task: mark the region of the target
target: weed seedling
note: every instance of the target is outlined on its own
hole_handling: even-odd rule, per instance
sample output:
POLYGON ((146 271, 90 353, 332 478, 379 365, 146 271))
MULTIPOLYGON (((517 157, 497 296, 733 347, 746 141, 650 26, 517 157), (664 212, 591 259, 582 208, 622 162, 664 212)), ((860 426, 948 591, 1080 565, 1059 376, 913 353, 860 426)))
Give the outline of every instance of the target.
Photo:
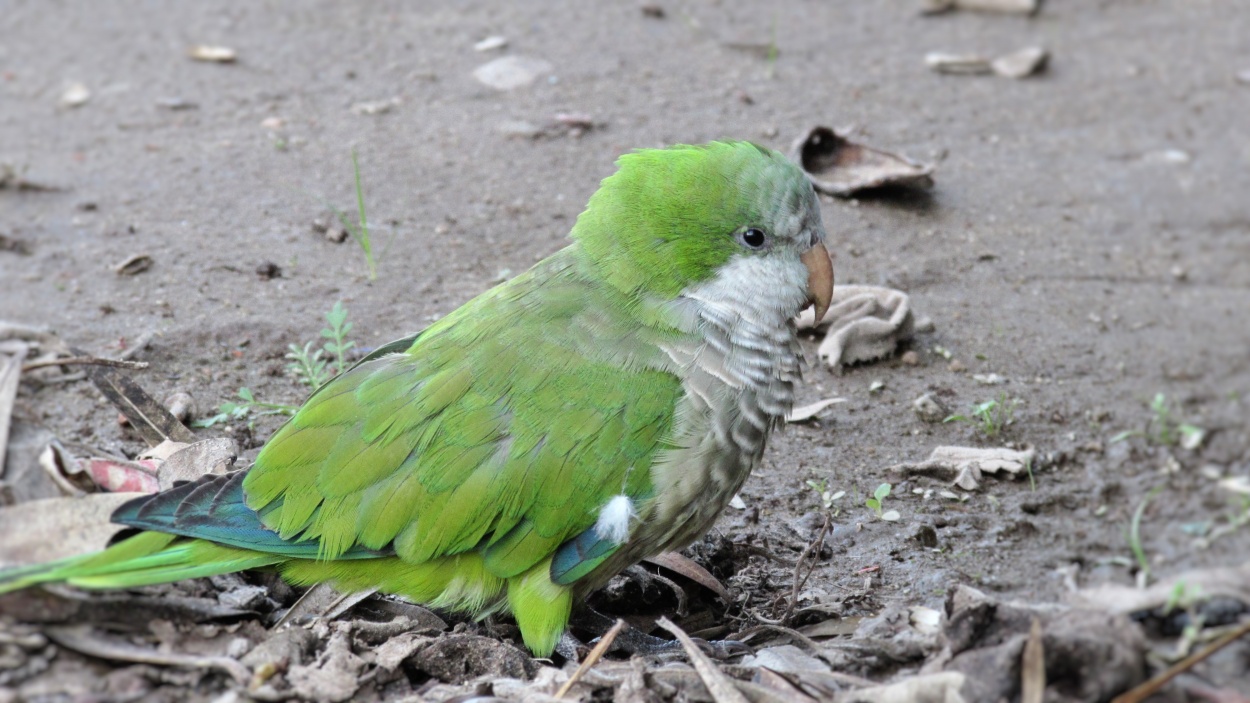
POLYGON ((353 326, 347 319, 347 312, 341 301, 336 301, 335 305, 324 315, 329 327, 321 329, 320 336, 328 341, 323 346, 323 350, 333 361, 337 373, 342 373, 347 367, 346 356, 349 350, 355 347, 355 342, 347 339, 347 335, 351 330, 353 326))
POLYGON ((1021 402, 1017 399, 1009 399, 1005 392, 997 398, 976 404, 969 415, 952 415, 944 419, 943 423, 954 422, 959 422, 972 425, 988 438, 993 438, 999 436, 1007 426, 1014 422, 1014 409, 1021 402))
POLYGON ((837 517, 840 513, 840 507, 836 503, 846 495, 846 491, 842 490, 837 491, 833 491, 829 488, 827 479, 818 480, 810 479, 805 482, 817 495, 825 511, 830 513, 832 517, 837 517))
POLYGON ((1140 527, 1145 510, 1152 499, 1163 490, 1162 485, 1149 491, 1135 510, 1130 522, 1128 538, 1130 548, 1137 563, 1138 569, 1137 579, 1139 587, 1144 588, 1149 583, 1150 566, 1149 559, 1142 544, 1140 527))
POLYGON ((293 343, 288 345, 288 352, 284 357, 291 360, 286 367, 287 371, 300 382, 312 388, 318 388, 330 379, 332 375, 325 358, 323 349, 312 349, 313 342, 306 342, 302 348, 293 343))
POLYGON ((251 390, 246 387, 241 387, 237 394, 237 402, 227 402, 220 405, 216 415, 193 422, 193 427, 206 428, 221 423, 242 420, 249 417, 249 427, 254 418, 269 415, 293 415, 298 408, 294 406, 261 402, 256 400, 251 390))
POLYGON ((1204 429, 1195 425, 1177 420, 1165 394, 1156 393, 1149 405, 1152 416, 1144 430, 1127 430, 1119 433, 1111 438, 1110 443, 1116 443, 1135 436, 1145 437, 1151 443, 1163 446, 1179 445, 1188 449, 1194 449, 1201 445, 1206 433, 1204 429))
POLYGON ((351 151, 354 174, 354 181, 358 212, 358 222, 351 222, 345 213, 331 205, 329 206, 341 223, 344 229, 351 235, 363 252, 367 263, 370 280, 377 280, 376 267, 366 214, 362 182, 356 151, 351 151))
POLYGON ((900 516, 897 510, 884 511, 883 508, 885 499, 890 495, 891 487, 890 483, 882 483, 874 490, 873 497, 869 498, 865 501, 865 505, 873 511, 878 519, 886 521, 897 521, 900 516))

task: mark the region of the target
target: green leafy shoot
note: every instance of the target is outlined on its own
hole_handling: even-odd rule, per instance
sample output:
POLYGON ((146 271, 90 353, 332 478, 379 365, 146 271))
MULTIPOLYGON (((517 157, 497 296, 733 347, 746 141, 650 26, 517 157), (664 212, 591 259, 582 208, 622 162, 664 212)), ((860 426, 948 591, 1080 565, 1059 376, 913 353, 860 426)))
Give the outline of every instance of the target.
POLYGON ((990 400, 974 405, 969 415, 951 415, 944 419, 943 423, 959 422, 971 425, 988 438, 994 438, 1000 435, 1006 427, 1014 422, 1014 410, 1020 401, 1016 399, 1009 399, 1005 392, 996 399, 990 400))
POLYGON ((324 314, 328 325, 320 331, 321 337, 327 340, 321 348, 333 363, 337 373, 342 373, 347 367, 347 354, 354 347, 356 342, 346 339, 354 324, 347 321, 347 311, 340 300, 336 302, 330 311, 324 314))
POLYGON ((358 212, 358 222, 353 222, 348 219, 347 215, 332 205, 329 206, 341 223, 346 231, 350 234, 364 253, 368 269, 369 280, 377 280, 376 265, 367 220, 361 174, 355 149, 351 151, 354 174, 354 181, 358 212))
POLYGON ((1142 544, 1141 535, 1141 523, 1146 509, 1152 499, 1162 491, 1164 487, 1160 486, 1149 491, 1135 510, 1130 522, 1128 536, 1129 546, 1138 565, 1138 585, 1143 588, 1148 585, 1150 572, 1150 562, 1142 544))
POLYGON ((884 501, 890 494, 892 486, 888 483, 882 483, 874 490, 873 497, 869 498, 865 501, 865 505, 873 511, 878 519, 886 521, 897 521, 900 516, 897 510, 884 511, 884 501))
POLYGON ((193 427, 202 428, 211 427, 220 423, 249 419, 249 423, 253 418, 269 415, 293 415, 298 408, 294 406, 261 402, 256 400, 251 390, 246 387, 241 387, 237 394, 237 401, 229 401, 220 405, 216 415, 193 422, 193 427))
POLYGON ((1201 427, 1181 421, 1176 418, 1165 394, 1157 392, 1149 404, 1151 417, 1144 430, 1128 430, 1120 432, 1110 439, 1110 443, 1116 443, 1132 437, 1144 437, 1153 444, 1164 446, 1179 445, 1187 449, 1195 449, 1202 444, 1206 431, 1201 427))
POLYGON ((835 491, 829 488, 827 479, 814 480, 810 479, 805 482, 818 496, 825 511, 830 512, 833 517, 837 517, 840 513, 841 508, 837 505, 838 501, 846 495, 846 491, 843 490, 835 491))
POLYGON ((306 342, 302 348, 293 343, 288 345, 288 352, 284 357, 291 360, 286 367, 289 374, 293 376, 300 382, 314 389, 324 385, 333 375, 330 369, 323 349, 313 349, 313 342, 306 342))

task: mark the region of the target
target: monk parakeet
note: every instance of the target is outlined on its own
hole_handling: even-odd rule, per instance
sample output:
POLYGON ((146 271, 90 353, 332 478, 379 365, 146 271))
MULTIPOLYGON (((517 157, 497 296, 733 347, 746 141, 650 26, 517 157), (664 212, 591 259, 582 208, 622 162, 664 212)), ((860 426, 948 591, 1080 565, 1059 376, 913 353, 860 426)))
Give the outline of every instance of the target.
POLYGON ((318 389, 264 446, 250 470, 208 477, 129 502, 112 515, 114 522, 145 530, 101 552, 0 574, 0 593, 51 581, 94 589, 124 588, 258 568, 275 569, 293 584, 329 583, 341 590, 379 589, 433 607, 484 615, 503 610, 515 618, 527 647, 539 657, 550 654, 566 629, 572 607, 613 575, 643 558, 683 547, 707 531, 761 459, 769 434, 790 409, 801 360, 792 317, 811 304, 820 320, 832 295, 833 276, 817 199, 804 173, 776 151, 739 141, 636 151, 619 159, 617 172, 604 180, 571 231, 571 244, 516 278, 489 290, 412 337, 385 345, 318 389))

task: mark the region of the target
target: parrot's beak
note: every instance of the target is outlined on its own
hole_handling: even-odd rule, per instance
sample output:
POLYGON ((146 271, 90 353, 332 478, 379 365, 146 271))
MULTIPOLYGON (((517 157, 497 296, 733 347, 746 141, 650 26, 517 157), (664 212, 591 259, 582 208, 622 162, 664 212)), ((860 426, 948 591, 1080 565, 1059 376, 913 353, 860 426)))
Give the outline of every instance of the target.
POLYGON ((818 241, 800 256, 801 261, 809 271, 808 284, 808 298, 815 308, 815 315, 814 319, 817 324, 822 320, 831 303, 834 281, 834 274, 830 257, 823 243, 818 241))

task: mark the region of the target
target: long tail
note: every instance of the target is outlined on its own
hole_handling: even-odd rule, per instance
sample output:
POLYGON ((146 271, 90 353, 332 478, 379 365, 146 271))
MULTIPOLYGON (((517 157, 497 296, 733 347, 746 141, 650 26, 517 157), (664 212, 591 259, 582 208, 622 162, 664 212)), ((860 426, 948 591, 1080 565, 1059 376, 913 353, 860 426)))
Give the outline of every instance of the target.
POLYGON ((115 589, 157 584, 192 578, 209 576, 272 565, 287 561, 286 557, 151 531, 140 533, 99 552, 0 572, 0 594, 46 583, 64 583, 87 589, 115 589))

